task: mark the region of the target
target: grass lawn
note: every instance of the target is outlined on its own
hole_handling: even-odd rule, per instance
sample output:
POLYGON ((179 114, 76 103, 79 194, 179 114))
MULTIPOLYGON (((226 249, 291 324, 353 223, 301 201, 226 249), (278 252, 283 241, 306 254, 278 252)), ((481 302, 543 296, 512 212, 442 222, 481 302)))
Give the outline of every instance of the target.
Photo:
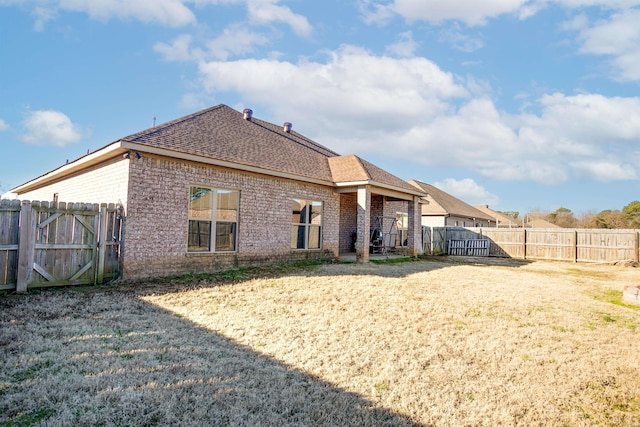
POLYGON ((337 264, 281 269, 254 269, 215 276, 195 276, 144 283, 43 290, 20 296, 0 295, 0 426, 57 425, 145 426, 152 425, 378 426, 383 425, 485 426, 505 425, 584 426, 640 426, 640 307, 622 304, 623 287, 640 282, 640 270, 632 267, 491 259, 445 257, 393 264, 337 264))

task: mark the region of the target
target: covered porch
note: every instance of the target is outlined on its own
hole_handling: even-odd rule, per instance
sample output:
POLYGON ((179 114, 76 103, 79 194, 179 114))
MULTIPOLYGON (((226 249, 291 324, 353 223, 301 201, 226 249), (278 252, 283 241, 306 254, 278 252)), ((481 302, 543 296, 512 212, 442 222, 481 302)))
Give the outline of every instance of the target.
POLYGON ((355 188, 349 187, 340 189, 340 228, 339 255, 341 260, 361 262, 367 262, 371 259, 385 259, 416 256, 422 254, 422 239, 419 194, 409 194, 386 188, 382 188, 371 185, 363 185, 355 188))

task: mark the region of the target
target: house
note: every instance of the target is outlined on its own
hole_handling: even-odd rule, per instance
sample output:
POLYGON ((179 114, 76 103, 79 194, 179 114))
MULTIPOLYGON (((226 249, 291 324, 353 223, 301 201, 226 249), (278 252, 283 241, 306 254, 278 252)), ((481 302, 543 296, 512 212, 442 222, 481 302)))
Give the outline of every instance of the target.
POLYGON ((528 217, 524 223, 524 227, 528 228, 549 229, 553 229, 562 228, 561 226, 557 225, 546 220, 541 218, 534 218, 528 217))
POLYGON ((422 250, 419 200, 424 194, 420 189, 354 155, 342 156, 293 130, 290 122, 280 126, 255 118, 250 108, 240 112, 224 105, 217 105, 120 139, 10 190, 21 199, 116 203, 121 206, 125 217, 122 259, 129 277, 133 279, 193 272, 208 272, 230 267, 285 260, 335 256, 355 249, 358 261, 366 263, 369 259, 371 230, 378 218, 404 213, 406 217, 406 252, 417 256, 422 250))
POLYGON ((432 185, 415 180, 407 181, 420 190, 427 194, 423 200, 421 211, 422 221, 422 226, 436 227, 449 226, 472 227, 495 227, 496 223, 494 218, 432 185))
POLYGON ((480 206, 475 206, 475 208, 485 213, 490 216, 494 219, 496 223, 496 227, 501 228, 518 228, 522 227, 522 221, 514 218, 492 209, 487 205, 482 205, 480 206))

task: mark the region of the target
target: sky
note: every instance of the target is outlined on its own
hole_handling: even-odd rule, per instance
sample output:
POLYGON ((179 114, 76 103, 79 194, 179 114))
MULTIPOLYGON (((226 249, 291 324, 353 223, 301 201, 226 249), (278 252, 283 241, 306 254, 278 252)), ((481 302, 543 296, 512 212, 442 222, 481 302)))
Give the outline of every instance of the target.
POLYGON ((0 0, 0 194, 64 164, 128 135, 214 105, 225 104, 240 111, 250 107, 257 118, 278 124, 291 121, 293 129, 343 155, 354 154, 406 180, 415 179, 429 183, 473 205, 486 205, 499 211, 553 211, 563 206, 577 214, 621 209, 640 195, 640 0, 23 0, 0 0))

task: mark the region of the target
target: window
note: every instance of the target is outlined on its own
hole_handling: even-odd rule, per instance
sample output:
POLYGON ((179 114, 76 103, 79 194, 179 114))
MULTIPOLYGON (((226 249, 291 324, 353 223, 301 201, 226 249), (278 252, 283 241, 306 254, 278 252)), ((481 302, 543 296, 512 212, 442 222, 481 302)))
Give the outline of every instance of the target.
POLYGON ((320 249, 322 240, 322 224, 323 206, 322 202, 297 199, 292 199, 292 216, 291 239, 291 249, 320 249))
POLYGON ((233 252, 237 250, 237 232, 239 200, 239 192, 235 190, 214 189, 202 187, 190 187, 188 214, 189 221, 188 228, 188 252, 233 252))

